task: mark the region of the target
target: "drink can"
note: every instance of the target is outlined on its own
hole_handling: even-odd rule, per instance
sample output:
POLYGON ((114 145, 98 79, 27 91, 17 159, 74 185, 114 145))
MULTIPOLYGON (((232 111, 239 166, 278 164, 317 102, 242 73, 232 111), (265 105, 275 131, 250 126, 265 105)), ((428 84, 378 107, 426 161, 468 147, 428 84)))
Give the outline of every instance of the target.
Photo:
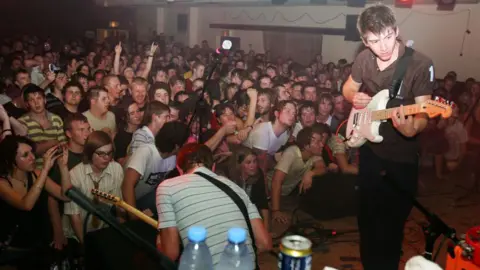
POLYGON ((280 247, 280 251, 278 257, 278 269, 285 270, 311 270, 312 260, 312 242, 308 239, 302 236, 294 235, 290 235, 282 238, 280 247))

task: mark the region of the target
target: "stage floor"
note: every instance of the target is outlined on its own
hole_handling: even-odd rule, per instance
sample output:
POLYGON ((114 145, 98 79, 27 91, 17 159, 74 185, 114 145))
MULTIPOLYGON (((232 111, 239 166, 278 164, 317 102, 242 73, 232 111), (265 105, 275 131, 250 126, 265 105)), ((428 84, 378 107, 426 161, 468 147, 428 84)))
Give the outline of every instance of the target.
MULTIPOLYGON (((464 178, 452 178, 448 180, 440 180, 436 179, 430 169, 423 169, 420 177, 419 194, 418 199, 426 208, 435 213, 450 226, 457 230, 458 235, 465 233, 467 229, 480 224, 480 193, 471 193, 472 182, 464 178), (471 195, 461 200, 456 200, 469 193, 471 195), (460 186, 471 188, 466 190, 460 186)), ((322 270, 326 265, 341 270, 345 269, 354 270, 362 269, 359 256, 358 245, 359 238, 357 233, 349 233, 344 235, 333 237, 324 245, 317 246, 314 251, 313 258, 313 270, 322 270)), ((402 263, 399 269, 404 269, 405 262, 410 258, 423 252, 424 246, 424 239, 421 227, 417 224, 427 221, 418 210, 414 209, 411 214, 405 228, 405 239, 403 245, 403 252, 402 263)), ((315 223, 328 229, 334 229, 339 232, 357 230, 356 217, 346 217, 339 219, 315 223)), ((276 263, 276 258, 270 254, 262 254, 259 261, 262 270, 278 269, 276 263)), ((443 269, 446 261, 446 244, 437 258, 437 262, 443 269)), ((273 224, 273 236, 281 234, 289 227, 285 225, 273 224)), ((298 213, 299 220, 310 220, 309 216, 304 213, 298 213)), ((288 202, 290 207, 295 209, 295 201, 288 202)), ((440 242, 442 238, 438 238, 437 247, 440 242)))

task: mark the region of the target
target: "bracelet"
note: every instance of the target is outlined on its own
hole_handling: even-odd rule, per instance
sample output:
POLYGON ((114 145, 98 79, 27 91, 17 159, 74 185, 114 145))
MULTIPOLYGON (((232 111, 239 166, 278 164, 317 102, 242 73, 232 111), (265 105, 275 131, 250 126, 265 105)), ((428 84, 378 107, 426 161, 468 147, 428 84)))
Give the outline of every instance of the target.
POLYGON ((40 190, 43 190, 43 187, 39 185, 35 185, 34 187, 40 190))
POLYGON ((10 129, 6 129, 2 130, 2 132, 0 134, 2 134, 6 132, 12 132, 12 130, 10 129))
POLYGON ((272 213, 276 212, 280 212, 280 210, 271 210, 272 213))

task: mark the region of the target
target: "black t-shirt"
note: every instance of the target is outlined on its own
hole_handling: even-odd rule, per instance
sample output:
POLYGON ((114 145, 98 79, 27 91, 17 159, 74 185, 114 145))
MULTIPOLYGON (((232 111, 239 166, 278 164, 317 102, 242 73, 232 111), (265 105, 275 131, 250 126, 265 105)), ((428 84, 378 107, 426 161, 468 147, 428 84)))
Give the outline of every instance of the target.
MULTIPOLYGON (((389 101, 386 108, 391 108, 415 103, 414 97, 424 96, 432 94, 435 81, 433 63, 431 59, 415 50, 410 61, 399 92, 396 98, 389 101)), ((366 49, 358 55, 352 67, 351 77, 355 82, 362 83, 362 86, 371 97, 383 90, 390 88, 398 60, 405 53, 405 45, 400 43, 398 59, 382 71, 379 70, 375 56, 371 50, 366 49)), ((375 143, 367 142, 365 146, 370 147, 376 155, 382 158, 398 162, 404 162, 408 163, 415 162, 419 149, 416 137, 410 138, 405 137, 393 127, 391 120, 380 124, 380 133, 383 137, 382 143, 375 143)))
POLYGON ((7 102, 9 103, 3 104, 4 108, 9 116, 13 117, 16 119, 20 118, 23 115, 27 113, 27 109, 26 111, 25 109, 16 107, 12 102, 7 102))
POLYGON ((115 160, 126 157, 127 155, 127 149, 131 142, 133 134, 128 132, 123 129, 120 129, 118 133, 116 135, 114 139, 115 151, 115 160))

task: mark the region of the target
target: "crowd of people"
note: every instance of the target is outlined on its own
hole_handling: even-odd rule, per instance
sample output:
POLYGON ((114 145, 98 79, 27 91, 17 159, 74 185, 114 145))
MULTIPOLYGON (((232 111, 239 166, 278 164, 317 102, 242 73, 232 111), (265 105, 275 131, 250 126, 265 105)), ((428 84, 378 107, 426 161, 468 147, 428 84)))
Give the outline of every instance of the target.
MULTIPOLYGON (((0 262, 16 264, 19 269, 42 269, 37 265, 48 263, 43 255, 35 260, 24 260, 19 250, 80 249, 88 232, 106 228, 106 224, 94 216, 87 219, 87 212, 65 196, 64 191, 73 185, 95 202, 100 202, 90 191, 94 188, 114 195, 159 221, 157 247, 173 260, 178 260, 181 245, 187 242, 187 229, 194 224, 202 224, 208 228, 207 241, 216 264, 224 246, 228 227, 248 227, 241 212, 227 196, 201 176, 199 172, 215 177, 233 189, 246 204, 254 235, 248 237, 249 248, 253 254, 252 240, 261 251, 271 249, 271 222, 287 223, 289 219, 281 199, 292 194, 310 195, 316 176, 332 173, 354 175, 358 173, 357 150, 349 148, 345 142, 345 123, 351 107, 342 94, 342 88, 352 72, 352 64, 343 59, 335 63, 324 63, 319 53, 306 66, 289 59, 239 50, 215 59, 207 41, 192 48, 158 42, 147 45, 122 42, 117 44, 95 43, 80 40, 68 42, 58 49, 51 41, 28 36, 4 40, 1 46, 0 123, 0 212, 3 218, 0 224, 0 262), (213 60, 220 62, 210 81, 205 81, 213 60)), ((453 102, 454 112, 451 118, 444 120, 432 119, 422 137, 422 157, 434 158, 437 177, 443 179, 461 163, 467 152, 466 143, 478 141, 480 83, 471 78, 464 83, 458 83, 455 72, 451 72, 438 84, 436 96, 453 102)), ((139 219, 136 215, 117 207, 116 214, 119 221, 139 219)))

